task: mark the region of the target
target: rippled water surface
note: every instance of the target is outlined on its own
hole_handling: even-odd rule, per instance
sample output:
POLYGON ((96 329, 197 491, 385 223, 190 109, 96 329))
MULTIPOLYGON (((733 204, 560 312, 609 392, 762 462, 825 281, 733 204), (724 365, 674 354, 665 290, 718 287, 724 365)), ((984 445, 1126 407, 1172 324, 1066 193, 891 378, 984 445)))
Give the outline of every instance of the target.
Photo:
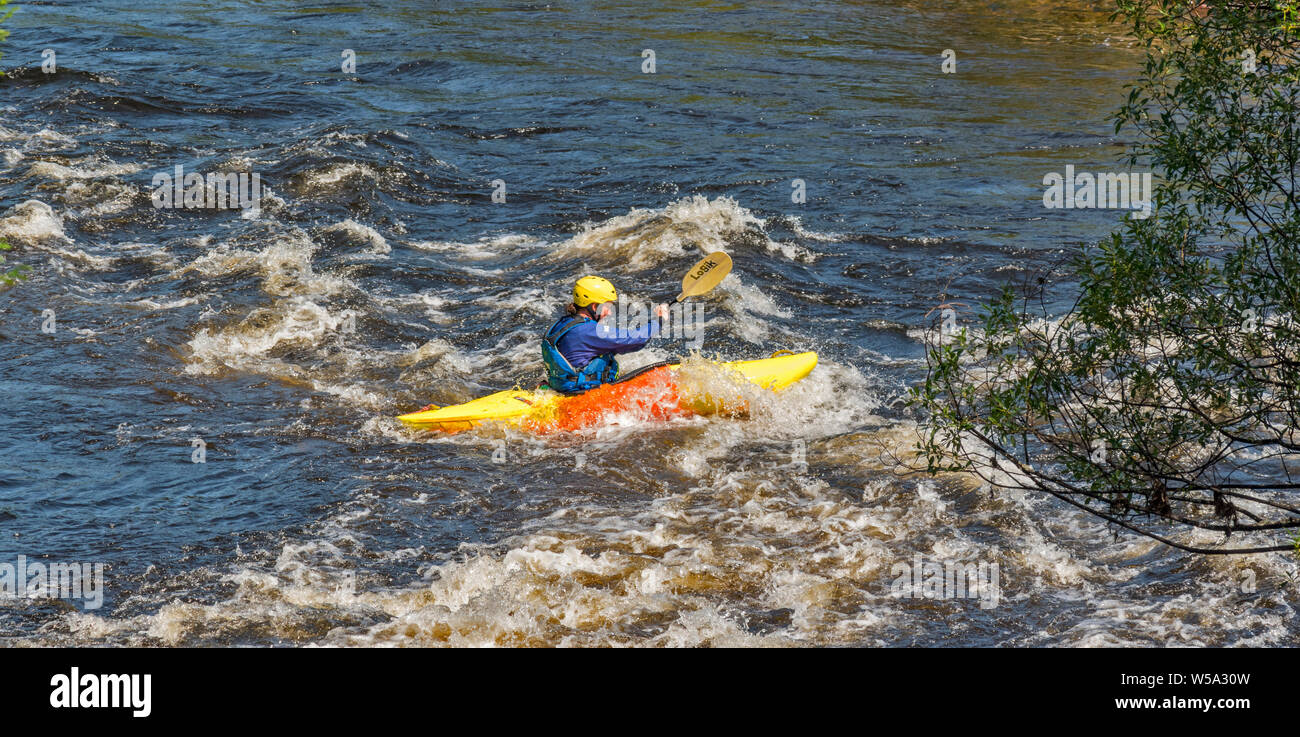
MULTIPOLYGON (((1270 644, 1295 640, 1295 565, 1280 555, 1209 561, 1111 531, 1054 500, 983 492, 967 479, 911 476, 897 459, 917 438, 903 394, 923 374, 922 329, 942 295, 974 305, 1002 282, 1036 277, 1117 225, 1117 212, 1043 209, 1041 179, 1048 170, 1116 168, 1124 146, 1109 123, 1139 56, 1101 6, 1075 2, 638 3, 442 4, 414 2, 137 2, 27 2, 7 24, 0 98, 0 231, 31 278, 0 294, 0 562, 22 555, 106 563, 107 597, 98 611, 42 599, 0 602, 0 632, 10 644, 307 645, 973 645, 1270 644), (657 424, 621 416, 580 435, 542 437, 496 428, 440 438, 403 429, 393 415, 540 380, 537 340, 577 275, 605 273, 635 299, 664 299, 704 249, 731 252, 734 274, 706 300, 705 354, 743 360, 783 349, 819 351, 822 364, 789 392, 757 398, 747 419, 695 418, 657 424), (193 172, 256 171, 272 191, 260 212, 153 209, 152 177, 180 165, 193 172), (1001 601, 893 598, 894 568, 918 559, 998 563, 1001 601), (956 50, 957 73, 940 73, 943 49, 956 50), (791 203, 791 180, 805 180, 807 203, 791 203), (42 50, 55 50, 57 73, 42 73, 42 50), (642 73, 643 49, 655 51, 655 74, 642 73), (506 182, 506 203, 492 203, 494 179, 506 182), (356 72, 341 72, 344 49, 355 51, 356 72), (206 463, 191 463, 195 438, 205 443, 206 463)), ((656 341, 628 365, 682 355, 684 342, 656 341)))

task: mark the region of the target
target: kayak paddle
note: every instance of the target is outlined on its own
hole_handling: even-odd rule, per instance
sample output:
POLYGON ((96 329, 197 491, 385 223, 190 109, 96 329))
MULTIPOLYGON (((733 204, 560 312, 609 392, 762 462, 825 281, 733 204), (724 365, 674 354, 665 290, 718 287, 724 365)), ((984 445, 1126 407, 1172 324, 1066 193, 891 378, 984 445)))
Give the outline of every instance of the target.
POLYGON ((732 260, 728 254, 718 250, 708 255, 694 265, 685 276, 682 281, 682 292, 676 297, 675 302, 680 302, 688 297, 706 294, 718 285, 732 269, 732 260))
MULTIPOLYGON (((726 252, 718 251, 708 255, 691 267, 682 280, 682 291, 673 302, 679 303, 688 297, 706 294, 718 285, 732 269, 732 260, 726 252)), ((621 383, 637 377, 648 371, 668 365, 675 365, 676 361, 666 360, 639 367, 624 375, 620 375, 613 383, 621 383)))

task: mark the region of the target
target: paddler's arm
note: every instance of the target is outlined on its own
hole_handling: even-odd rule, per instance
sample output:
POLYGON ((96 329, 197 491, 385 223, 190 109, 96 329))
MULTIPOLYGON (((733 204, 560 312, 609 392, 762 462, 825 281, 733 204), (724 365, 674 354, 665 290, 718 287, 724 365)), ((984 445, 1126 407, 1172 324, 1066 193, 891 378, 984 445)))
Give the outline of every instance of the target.
POLYGON ((646 325, 636 329, 618 330, 616 322, 611 318, 598 323, 590 338, 583 342, 599 353, 613 353, 618 354, 632 352, 640 349, 659 332, 661 320, 667 316, 667 305, 659 305, 656 309, 656 316, 661 319, 650 320, 646 325))

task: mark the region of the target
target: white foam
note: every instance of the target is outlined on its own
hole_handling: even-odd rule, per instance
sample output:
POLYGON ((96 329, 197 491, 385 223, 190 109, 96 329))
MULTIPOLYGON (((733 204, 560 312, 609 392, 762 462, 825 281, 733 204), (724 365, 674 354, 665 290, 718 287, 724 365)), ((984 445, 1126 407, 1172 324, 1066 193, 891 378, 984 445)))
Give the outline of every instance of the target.
POLYGON ((351 286, 351 282, 340 276, 317 273, 313 266, 313 259, 317 246, 306 233, 294 227, 287 232, 278 234, 270 244, 259 252, 232 247, 228 242, 220 244, 176 272, 175 277, 194 270, 206 276, 221 276, 247 270, 255 270, 263 276, 263 290, 274 296, 302 295, 319 297, 333 295, 351 286))
POLYGON ((483 260, 499 258, 504 254, 509 254, 523 248, 533 248, 544 244, 532 237, 514 234, 489 237, 470 243, 451 241, 417 241, 410 244, 415 249, 443 253, 470 260, 483 260))
MULTIPOLYGON (((332 312, 302 295, 278 302, 274 307, 255 310, 241 323, 220 329, 203 328, 189 341, 190 361, 187 372, 208 373, 221 366, 242 369, 256 368, 263 365, 256 361, 278 347, 294 345, 314 346, 339 329, 353 312, 349 310, 332 312)), ((283 364, 277 364, 281 370, 289 368, 283 364)))
POLYGON ((377 181, 380 175, 376 169, 368 164, 352 162, 345 163, 333 163, 319 170, 313 171, 306 177, 302 188, 309 193, 322 190, 331 191, 340 189, 346 185, 350 186, 358 180, 366 180, 377 181))
POLYGON ((80 208, 70 215, 76 219, 102 217, 122 212, 131 207, 140 191, 132 185, 113 183, 75 181, 64 190, 64 201, 68 205, 80 208))
POLYGON ((379 255, 391 253, 391 247, 383 236, 376 229, 358 223, 350 218, 327 227, 323 232, 340 234, 352 242, 365 245, 368 253, 379 255))
POLYGON ((750 230, 760 233, 765 222, 727 196, 712 200, 696 195, 678 200, 659 210, 635 208, 624 215, 614 217, 600 223, 585 223, 580 233, 555 247, 553 258, 597 257, 607 260, 615 260, 631 269, 646 269, 670 257, 679 257, 685 253, 707 253, 728 247, 727 237, 750 230))
POLYGON ((46 241, 59 241, 70 242, 63 229, 63 219, 46 203, 36 200, 28 200, 7 210, 0 220, 0 236, 20 241, 35 243, 46 241))
POLYGON ((138 164, 120 164, 109 162, 96 158, 81 161, 72 167, 49 161, 33 161, 29 167, 29 174, 53 181, 80 180, 118 177, 138 172, 143 168, 138 164))

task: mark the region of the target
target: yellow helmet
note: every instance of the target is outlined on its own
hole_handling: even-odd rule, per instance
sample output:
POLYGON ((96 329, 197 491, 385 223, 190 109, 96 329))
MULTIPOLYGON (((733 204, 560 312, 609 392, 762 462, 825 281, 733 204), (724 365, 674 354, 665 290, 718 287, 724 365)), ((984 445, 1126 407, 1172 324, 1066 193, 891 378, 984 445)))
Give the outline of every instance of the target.
POLYGON ((616 289, 610 281, 598 276, 591 275, 580 278, 576 283, 573 290, 573 304, 580 308, 595 303, 601 303, 615 301, 617 297, 616 289))

